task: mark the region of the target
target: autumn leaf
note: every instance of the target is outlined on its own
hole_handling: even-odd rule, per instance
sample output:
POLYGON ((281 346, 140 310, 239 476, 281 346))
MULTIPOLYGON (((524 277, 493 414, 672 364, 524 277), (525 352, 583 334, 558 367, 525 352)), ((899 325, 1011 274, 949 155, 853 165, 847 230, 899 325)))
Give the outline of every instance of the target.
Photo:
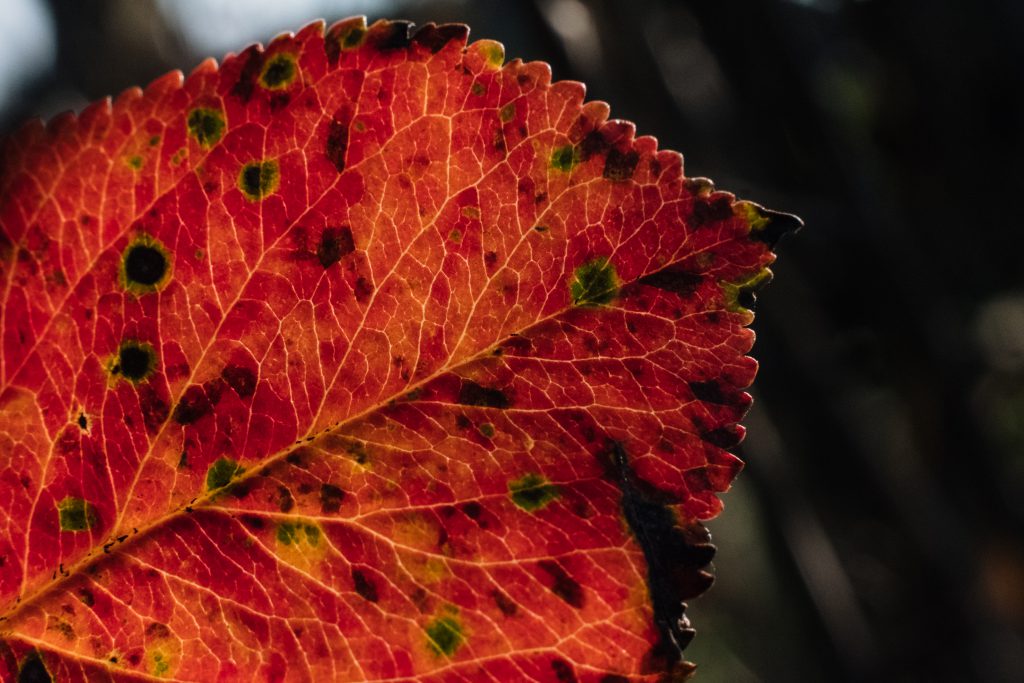
POLYGON ((756 364, 749 356, 752 291, 768 280, 773 241, 799 222, 714 190, 709 180, 684 178, 681 158, 585 98, 581 83, 551 81, 548 65, 505 60, 501 44, 485 39, 467 45, 467 28, 350 19, 324 30, 322 22, 216 63, 208 59, 184 80, 178 72, 44 125, 34 121, 3 142, 0 178, 0 336, 0 676, 5 680, 383 680, 653 681, 690 672, 680 652, 692 635, 681 602, 707 588, 712 547, 700 522, 714 516, 740 462, 727 451, 739 442, 756 364))

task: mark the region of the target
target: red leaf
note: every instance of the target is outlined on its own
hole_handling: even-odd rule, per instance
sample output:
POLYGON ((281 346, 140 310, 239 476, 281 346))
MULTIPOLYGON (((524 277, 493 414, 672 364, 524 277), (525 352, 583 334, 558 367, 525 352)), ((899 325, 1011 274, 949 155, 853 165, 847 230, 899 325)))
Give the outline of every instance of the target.
POLYGON ((614 119, 575 82, 551 83, 547 64, 503 61, 503 48, 492 40, 466 44, 467 29, 351 19, 325 31, 321 23, 195 70, 186 80, 178 72, 44 125, 31 123, 2 145, 0 266, 4 282, 0 376, 0 674, 61 680, 125 679, 137 672, 183 680, 348 680, 414 677, 423 680, 644 680, 691 670, 679 655, 691 635, 681 601, 706 589, 712 549, 700 521, 714 516, 740 462, 726 450, 738 444, 752 376, 749 293, 770 277, 771 241, 798 223, 683 176, 681 157, 614 119))

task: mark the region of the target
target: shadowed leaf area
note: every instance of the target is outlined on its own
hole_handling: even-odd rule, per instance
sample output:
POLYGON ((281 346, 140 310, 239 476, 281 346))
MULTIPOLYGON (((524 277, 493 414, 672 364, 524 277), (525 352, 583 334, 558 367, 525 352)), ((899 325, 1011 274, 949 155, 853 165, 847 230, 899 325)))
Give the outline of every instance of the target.
POLYGON ((679 153, 659 149, 572 82, 553 82, 546 64, 509 61, 494 40, 469 41, 467 28, 354 19, 315 25, 198 68, 44 126, 33 122, 0 143, 0 273, 5 279, 0 320, 0 519, 11 520, 0 531, 0 680, 63 680, 425 680, 679 681, 693 670, 681 655, 692 634, 682 604, 708 587, 712 549, 700 523, 716 515, 740 463, 728 450, 738 443, 754 374, 749 291, 768 281, 774 240, 799 222, 686 179, 679 153))

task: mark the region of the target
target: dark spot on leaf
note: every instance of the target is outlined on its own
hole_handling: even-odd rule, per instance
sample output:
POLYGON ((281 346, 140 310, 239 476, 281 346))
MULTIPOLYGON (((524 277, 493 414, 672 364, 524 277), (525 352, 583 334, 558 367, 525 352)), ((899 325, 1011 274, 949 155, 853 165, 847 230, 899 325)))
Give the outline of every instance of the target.
POLYGON ((567 661, 560 659, 553 659, 550 664, 556 678, 559 683, 576 683, 577 679, 573 668, 567 661))
POLYGON ((87 588, 82 587, 78 591, 78 595, 81 602, 87 607, 92 607, 95 603, 95 599, 93 593, 87 588))
POLYGON ((413 41, 427 48, 433 53, 437 53, 448 43, 453 40, 465 40, 468 35, 468 27, 461 24, 445 24, 438 26, 434 24, 426 24, 417 30, 413 37, 413 41))
POLYGON ((277 92, 270 96, 268 101, 271 111, 277 111, 286 107, 290 101, 291 97, 288 92, 277 92))
POLYGON ((180 425, 191 425, 212 411, 211 402, 203 386, 193 385, 187 389, 175 408, 173 414, 173 419, 180 425))
POLYGON ((734 426, 727 426, 704 432, 701 434, 701 438, 709 443, 724 449, 729 449, 738 445, 741 442, 739 430, 734 426))
POLYGON ((732 200, 727 193, 716 193, 708 196, 695 196, 691 217, 689 222, 691 227, 698 228, 709 224, 726 220, 733 217, 732 200))
POLYGON ((341 504, 345 497, 345 492, 337 486, 327 483, 323 483, 320 488, 319 498, 320 498, 321 511, 326 514, 333 514, 339 512, 341 504))
POLYGON ((350 21, 338 26, 333 26, 326 36, 325 43, 325 52, 329 62, 332 66, 336 64, 342 50, 351 50, 361 44, 367 32, 364 24, 350 21))
POLYGON ((265 528, 266 524, 265 520, 258 516, 250 514, 242 516, 240 519, 243 524, 248 527, 255 530, 261 530, 265 528))
POLYGON ((681 296, 687 296, 695 292, 703 279, 700 275, 673 268, 668 268, 643 277, 638 281, 642 284, 675 293, 681 296))
POLYGON ((723 389, 722 385, 717 380, 710 380, 706 381, 695 381, 689 382, 689 387, 695 398, 705 402, 722 405, 727 405, 732 402, 723 389))
POLYGON ((78 418, 77 423, 81 430, 86 431, 88 426, 88 421, 86 416, 84 413, 80 413, 78 418))
POLYGON ((256 81, 262 69, 263 55, 255 45, 246 49, 238 58, 245 60, 237 80, 230 90, 230 94, 238 98, 244 102, 248 102, 254 92, 256 81))
POLYGON ((163 250, 155 244, 141 242, 129 246, 124 255, 124 275, 128 285, 140 285, 144 288, 151 288, 158 284, 164 277, 168 269, 168 262, 163 250))
POLYGON ((463 379, 457 400, 459 404, 504 409, 509 407, 510 402, 506 394, 498 389, 485 387, 471 380, 463 379))
POLYGON ((583 161, 588 160, 595 155, 601 155, 607 152, 610 148, 610 144, 602 133, 596 130, 593 130, 585 135, 579 146, 581 157, 583 161))
POLYGON ((52 679, 38 652, 33 649, 28 655, 22 663, 19 670, 17 683, 52 683, 52 679))
POLYGON ((239 188, 250 201, 257 201, 272 193, 277 189, 279 182, 279 169, 277 161, 272 160, 257 162, 251 162, 244 165, 239 173, 238 182, 239 188))
POLYGON ((574 608, 581 609, 584 603, 584 594, 581 585, 567 573, 560 564, 552 560, 544 560, 538 563, 538 567, 550 577, 551 585, 547 587, 557 596, 574 608))
POLYGON ((463 504, 461 507, 462 511, 471 519, 475 520, 479 520, 483 512, 481 504, 475 501, 471 501, 463 504))
POLYGON ((96 526, 99 520, 94 506, 81 498, 67 496, 57 504, 60 530, 76 532, 89 530, 96 526))
POLYGON ((237 461, 227 458, 221 457, 214 462, 208 469, 206 481, 208 490, 215 490, 227 486, 236 475, 241 474, 242 470, 237 461))
POLYGON ((337 112, 328 127, 325 151, 326 156, 340 174, 345 169, 346 157, 349 135, 349 128, 352 116, 352 110, 348 107, 344 107, 337 112))
POLYGON ((492 589, 491 596, 499 610, 507 617, 515 616, 518 610, 517 604, 507 595, 499 589, 492 589))
POLYGON ((304 458, 304 454, 301 447, 298 449, 294 450, 287 455, 285 459, 287 463, 300 468, 305 469, 308 465, 304 458))
POLYGON ((203 148, 208 149, 218 142, 222 136, 225 126, 224 114, 217 110, 202 107, 191 110, 187 118, 187 125, 189 133, 203 148))
POLYGON ((618 293, 618 278, 614 267, 605 257, 599 257, 580 266, 576 269, 574 278, 570 286, 570 292, 572 300, 575 305, 601 305, 611 302, 618 293))
POLYGON ((370 35, 370 41, 381 51, 397 50, 408 47, 411 41, 410 33, 414 23, 407 21, 391 21, 386 24, 375 29, 370 35))
POLYGON ((623 181, 632 178, 639 160, 639 154, 634 149, 624 153, 614 148, 608 152, 606 159, 603 176, 609 180, 618 181, 623 181))
POLYGON ((451 656, 463 642, 463 634, 461 624, 452 616, 445 615, 437 618, 427 626, 426 631, 428 638, 428 648, 438 655, 451 656))
POLYGON ((361 276, 356 281, 354 289, 354 293, 356 300, 360 303, 365 303, 369 298, 373 291, 373 287, 367 279, 361 276))
POLYGON ((145 635, 150 638, 170 638, 171 632, 168 626, 159 622, 153 622, 148 625, 145 630, 145 635))
POLYGON ((278 53, 265 60, 259 79, 261 84, 265 88, 273 90, 285 88, 295 79, 298 69, 294 55, 287 53, 278 53))
POLYGON ((144 423, 148 433, 155 434, 167 419, 170 413, 170 406, 160 393, 161 389, 150 385, 144 385, 139 388, 139 401, 144 423))
POLYGON ((317 258, 325 270, 342 259, 341 258, 353 252, 355 248, 352 232, 349 227, 324 227, 320 241, 317 247, 317 258))
POLYGON ((704 569, 713 558, 715 550, 704 527, 697 522, 682 528, 668 502, 670 497, 636 477, 620 444, 613 442, 602 457, 610 474, 622 493, 621 507, 628 525, 644 554, 648 569, 648 587, 654 614, 654 622, 660 634, 659 641, 648 655, 645 665, 652 670, 670 670, 680 665, 683 650, 695 634, 684 616, 684 600, 703 593, 714 580, 704 569))
POLYGON ((278 486, 279 502, 279 510, 283 513, 290 512, 294 507, 295 501, 289 488, 285 486, 278 486))
POLYGON ((374 603, 378 602, 379 598, 377 587, 364 571, 357 569, 352 569, 352 578, 355 591, 363 598, 368 601, 374 603))
POLYGON ((455 421, 456 427, 460 429, 467 429, 472 427, 472 422, 467 416, 463 414, 456 415, 455 421))
POLYGON ((146 343, 130 340, 122 343, 119 349, 118 360, 112 371, 115 374, 119 374, 133 383, 138 383, 143 381, 151 375, 156 365, 156 355, 152 346, 146 343))
POLYGON ((249 368, 244 366, 232 364, 225 367, 221 373, 221 377, 235 392, 239 397, 244 399, 252 396, 255 392, 257 380, 254 372, 249 368))

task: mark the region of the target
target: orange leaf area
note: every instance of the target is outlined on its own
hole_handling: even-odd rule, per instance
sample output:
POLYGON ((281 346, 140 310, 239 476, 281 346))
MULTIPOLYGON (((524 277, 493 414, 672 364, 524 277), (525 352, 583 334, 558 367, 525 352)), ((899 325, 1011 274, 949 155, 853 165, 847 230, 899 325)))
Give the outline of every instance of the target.
POLYGON ((681 158, 585 98, 581 83, 552 82, 547 64, 509 61, 496 41, 467 42, 467 28, 349 19, 326 29, 321 22, 216 63, 208 59, 185 79, 178 72, 46 124, 32 122, 2 143, 0 174, 0 677, 4 680, 440 680, 631 681, 682 678, 693 669, 680 655, 691 635, 682 601, 706 589, 712 549, 700 521, 713 517, 740 463, 733 455, 753 376, 750 293, 768 279, 774 239, 799 222, 714 190, 709 180, 684 178, 681 158))

